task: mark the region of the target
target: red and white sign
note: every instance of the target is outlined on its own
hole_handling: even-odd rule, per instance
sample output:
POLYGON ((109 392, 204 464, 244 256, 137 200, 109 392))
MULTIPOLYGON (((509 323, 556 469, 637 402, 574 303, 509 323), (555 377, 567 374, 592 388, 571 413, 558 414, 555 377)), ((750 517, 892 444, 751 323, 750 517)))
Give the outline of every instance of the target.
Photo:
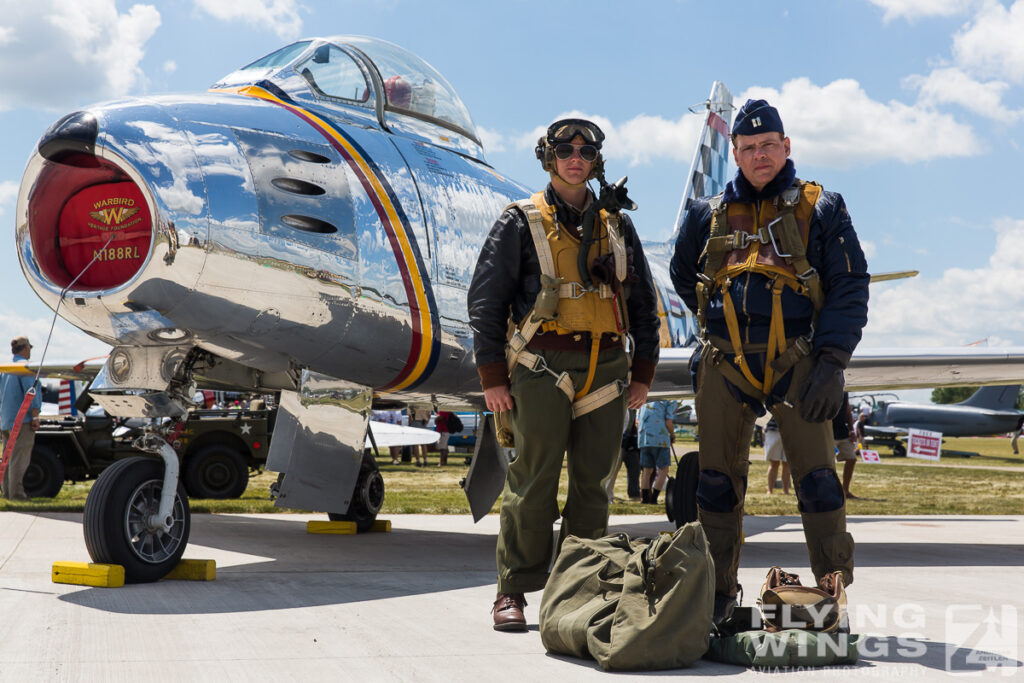
POLYGON ((862 449, 860 452, 862 461, 868 463, 880 463, 880 458, 878 450, 872 450, 862 449))
POLYGON ((936 461, 940 460, 942 437, 942 433, 925 430, 911 429, 909 431, 907 450, 907 457, 936 461))

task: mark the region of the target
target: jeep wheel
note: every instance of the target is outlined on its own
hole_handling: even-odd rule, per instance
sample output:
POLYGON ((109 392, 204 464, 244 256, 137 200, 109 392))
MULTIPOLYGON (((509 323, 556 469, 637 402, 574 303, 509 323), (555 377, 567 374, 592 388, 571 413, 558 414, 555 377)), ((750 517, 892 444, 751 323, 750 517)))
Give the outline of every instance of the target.
POLYGON ((58 454, 51 446, 44 444, 35 444, 31 456, 31 460, 23 479, 23 485, 26 493, 30 498, 56 496, 62 488, 64 480, 64 465, 58 454))
POLYGON ((189 457, 185 464, 184 481, 185 487, 190 497, 212 499, 227 499, 238 498, 246 489, 248 482, 248 467, 242 454, 232 447, 222 444, 211 444, 201 448, 189 457))
POLYGON ((130 457, 115 462, 99 476, 88 495, 84 510, 83 525, 87 549, 93 562, 123 565, 126 583, 153 582, 166 576, 178 563, 187 545, 190 531, 190 512, 185 491, 179 482, 171 513, 172 524, 168 532, 152 523, 151 517, 158 512, 163 485, 164 465, 162 461, 149 457, 130 457))

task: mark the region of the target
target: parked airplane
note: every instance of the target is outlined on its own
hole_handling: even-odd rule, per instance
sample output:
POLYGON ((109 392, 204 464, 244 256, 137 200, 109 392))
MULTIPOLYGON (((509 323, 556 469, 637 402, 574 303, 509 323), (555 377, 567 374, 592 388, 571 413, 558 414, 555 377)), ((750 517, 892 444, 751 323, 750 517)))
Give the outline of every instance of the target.
POLYGON ((966 400, 953 404, 926 404, 897 401, 890 402, 874 401, 863 429, 865 436, 891 443, 897 455, 905 453, 905 449, 900 442, 900 437, 905 437, 911 428, 941 432, 944 437, 983 436, 1012 432, 1019 428, 1024 418, 1024 412, 1017 410, 1016 406, 1020 385, 983 386, 966 400))
MULTIPOLYGON (((466 308, 466 288, 483 239, 502 207, 529 192, 487 164, 473 121, 455 91, 439 73, 417 56, 382 40, 345 36, 297 41, 225 76, 205 94, 120 100, 69 113, 46 130, 26 168, 17 204, 16 243, 24 275, 42 300, 74 325, 114 347, 90 390, 111 415, 161 418, 183 415, 198 382, 219 388, 281 393, 281 406, 267 467, 282 474, 276 505, 325 511, 369 527, 381 506, 385 487, 375 462, 362 448, 374 402, 452 408, 482 405, 466 308)), ((83 531, 93 560, 124 565, 128 582, 157 580, 177 563, 189 541, 190 515, 167 434, 155 425, 146 446, 162 457, 122 460, 97 480, 86 502, 83 531)), ((856 354, 847 377, 854 388, 1024 381, 1024 349, 954 351, 869 351, 856 354)), ((714 84, 680 210, 682 215, 693 198, 719 192, 725 183, 731 96, 722 83, 714 84)), ((668 282, 666 246, 649 253, 666 322, 664 346, 679 346, 693 333, 692 321, 668 282)), ((665 348, 651 396, 682 397, 690 393, 687 348, 665 348)))

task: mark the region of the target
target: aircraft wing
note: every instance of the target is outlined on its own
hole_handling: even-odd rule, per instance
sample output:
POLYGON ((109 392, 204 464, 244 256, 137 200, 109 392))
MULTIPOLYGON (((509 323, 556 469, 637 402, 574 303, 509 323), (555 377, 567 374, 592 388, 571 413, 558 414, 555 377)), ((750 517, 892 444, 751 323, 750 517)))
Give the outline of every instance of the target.
POLYGON ((47 361, 41 365, 32 361, 0 363, 0 373, 27 376, 35 376, 41 369, 40 376, 49 378, 86 381, 95 377, 102 368, 106 359, 105 356, 76 362, 70 361, 47 361))
POLYGON ((871 274, 870 279, 871 283, 881 282, 907 278, 916 277, 920 272, 916 270, 909 270, 905 271, 898 271, 882 273, 877 273, 871 274))
POLYGON ((865 425, 862 429, 865 436, 872 437, 899 438, 907 436, 909 430, 906 428, 887 426, 877 426, 865 425))
MULTIPOLYGON (((853 391, 888 389, 908 389, 963 385, 1004 385, 1024 381, 1024 347, 938 347, 934 348, 858 348, 846 373, 847 389, 853 391)), ((691 398, 693 394, 688 367, 694 349, 663 348, 651 393, 652 398, 691 398)))
MULTIPOLYGON (((371 421, 370 426, 378 448, 384 448, 396 446, 430 445, 436 443, 441 435, 437 431, 407 426, 371 421)), ((366 448, 373 447, 368 436, 365 443, 366 448)))

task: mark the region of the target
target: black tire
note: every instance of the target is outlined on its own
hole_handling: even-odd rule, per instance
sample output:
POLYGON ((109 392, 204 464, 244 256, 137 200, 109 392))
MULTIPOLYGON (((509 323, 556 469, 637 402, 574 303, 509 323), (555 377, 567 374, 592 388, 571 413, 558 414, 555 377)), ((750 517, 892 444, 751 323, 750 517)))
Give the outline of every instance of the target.
POLYGON ((671 479, 666 487, 666 511, 669 521, 673 521, 678 529, 691 521, 697 521, 697 487, 699 479, 699 464, 697 451, 692 451, 685 454, 680 458, 675 477, 671 479))
POLYGON ((57 451, 50 445, 36 443, 33 448, 30 464, 26 470, 23 480, 23 485, 26 493, 30 498, 43 497, 53 497, 57 495, 63 486, 65 472, 63 463, 57 451))
POLYGON ((897 457, 906 457, 906 453, 907 453, 905 445, 902 443, 898 442, 893 445, 893 455, 897 457))
POLYGON ((348 511, 344 513, 327 513, 330 521, 351 521, 357 524, 357 532, 362 533, 371 529, 384 500, 384 482, 374 458, 366 453, 361 464, 359 475, 348 511))
POLYGON ((97 563, 118 564, 124 566, 126 583, 152 582, 162 578, 178 564, 187 546, 190 530, 190 513, 186 492, 179 481, 172 511, 173 523, 169 533, 148 525, 146 518, 158 510, 163 481, 164 463, 156 458, 138 456, 119 460, 103 471, 94 484, 86 500, 83 522, 86 546, 92 560, 97 563))
POLYGON ((240 497, 247 487, 249 470, 244 455, 229 445, 216 443, 203 446, 189 456, 185 464, 185 470, 183 479, 186 491, 190 497, 212 499, 231 499, 240 497))

